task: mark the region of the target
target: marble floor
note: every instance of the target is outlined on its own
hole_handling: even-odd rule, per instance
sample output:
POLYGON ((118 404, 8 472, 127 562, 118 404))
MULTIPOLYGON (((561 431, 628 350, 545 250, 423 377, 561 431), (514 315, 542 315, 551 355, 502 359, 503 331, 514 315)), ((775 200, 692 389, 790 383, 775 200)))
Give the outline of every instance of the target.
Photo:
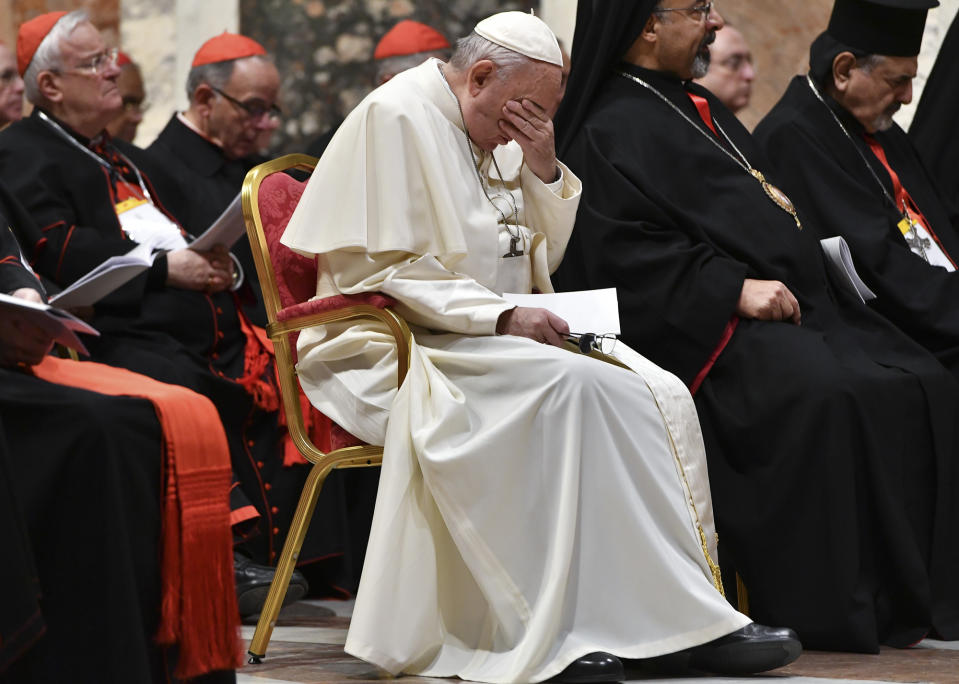
MULTIPOLYGON (((352 601, 303 601, 284 609, 274 631, 267 657, 262 664, 244 667, 238 674, 238 684, 322 684, 340 682, 355 684, 379 682, 390 677, 387 673, 345 654, 343 648, 352 608, 352 601)), ((878 656, 840 653, 806 652, 792 665, 765 675, 746 679, 722 677, 705 678, 686 672, 670 673, 662 667, 657 671, 627 671, 627 682, 668 682, 726 684, 767 681, 771 684, 824 684, 840 682, 900 682, 946 684, 959 684, 959 642, 939 642, 928 640, 909 650, 884 649, 878 656)), ((449 684, 452 680, 404 677, 401 684, 449 684)), ((243 636, 247 643, 254 633, 255 620, 243 626, 243 636)))

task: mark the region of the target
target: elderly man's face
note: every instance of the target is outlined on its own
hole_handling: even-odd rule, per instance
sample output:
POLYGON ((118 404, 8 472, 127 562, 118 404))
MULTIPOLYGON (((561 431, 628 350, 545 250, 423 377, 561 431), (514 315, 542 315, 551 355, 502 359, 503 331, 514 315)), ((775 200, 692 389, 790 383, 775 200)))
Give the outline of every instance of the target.
POLYGON ((893 124, 893 115, 904 105, 912 102, 912 82, 916 75, 918 61, 916 57, 881 57, 877 63, 866 67, 858 66, 851 69, 845 87, 843 106, 871 133, 889 129, 893 124))
POLYGON ((121 73, 117 81, 118 88, 122 97, 123 108, 118 117, 108 124, 107 129, 113 137, 130 142, 134 140, 139 125, 143 119, 143 103, 145 99, 145 93, 143 81, 138 67, 132 63, 127 63, 121 69, 121 73))
POLYGON ((658 8, 653 16, 658 23, 657 32, 660 43, 658 57, 660 69, 673 74, 684 80, 705 76, 709 66, 710 56, 709 45, 715 40, 716 32, 724 26, 724 20, 715 8, 703 0, 665 0, 658 8))
POLYGON ((716 34, 716 40, 710 47, 711 61, 708 73, 698 82, 709 90, 732 111, 736 112, 749 105, 755 73, 752 61, 752 55, 741 33, 731 26, 726 26, 716 34))
POLYGON ((213 98, 209 108, 205 133, 221 147, 226 157, 230 159, 239 159, 250 155, 258 149, 258 140, 262 140, 279 125, 279 119, 270 113, 278 96, 280 79, 276 67, 267 60, 255 58, 240 59, 235 63, 232 75, 220 94, 213 98))
POLYGON ((56 72, 56 85, 59 92, 59 105, 67 123, 72 125, 94 121, 101 122, 100 129, 104 127, 122 107, 122 99, 116 83, 120 72, 115 61, 105 58, 108 52, 98 30, 89 21, 78 25, 71 35, 61 42, 62 65, 56 72))
POLYGON ((483 64, 493 64, 484 60, 475 64, 470 70, 468 80, 468 96, 462 99, 463 114, 470 137, 477 146, 486 151, 492 151, 496 147, 507 143, 511 140, 502 129, 500 122, 504 120, 503 110, 507 102, 529 100, 543 111, 546 117, 561 97, 562 70, 559 66, 543 62, 531 62, 517 68, 505 78, 498 77, 495 65, 487 72, 483 64))
POLYGON ((0 44, 0 127, 10 122, 19 120, 22 115, 24 84, 18 73, 15 55, 7 46, 0 44))

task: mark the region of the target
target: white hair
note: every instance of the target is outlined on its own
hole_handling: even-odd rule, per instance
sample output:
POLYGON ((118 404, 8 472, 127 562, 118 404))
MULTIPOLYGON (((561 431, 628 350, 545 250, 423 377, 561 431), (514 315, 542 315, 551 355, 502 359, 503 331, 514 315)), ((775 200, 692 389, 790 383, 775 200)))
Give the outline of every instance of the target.
POLYGON ((449 64, 458 71, 465 71, 478 61, 485 60, 492 61, 497 67, 497 76, 501 79, 507 77, 520 67, 531 64, 534 60, 520 53, 492 42, 476 33, 472 32, 467 36, 457 40, 454 53, 450 59, 449 64))
POLYGON ((38 86, 37 77, 42 71, 55 71, 62 68, 62 41, 69 38, 75 29, 81 24, 89 21, 89 14, 84 10, 75 10, 67 14, 57 21, 38 47, 23 77, 26 99, 33 104, 37 104, 41 97, 38 86))

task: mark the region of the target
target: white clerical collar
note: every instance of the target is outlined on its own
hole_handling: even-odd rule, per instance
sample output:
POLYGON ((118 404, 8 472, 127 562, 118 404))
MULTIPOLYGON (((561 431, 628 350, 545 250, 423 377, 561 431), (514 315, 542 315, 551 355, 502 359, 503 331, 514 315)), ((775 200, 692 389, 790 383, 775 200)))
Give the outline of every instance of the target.
POLYGON ((457 98, 442 71, 443 62, 436 58, 431 58, 428 64, 432 63, 431 76, 437 80, 448 97, 438 98, 435 103, 445 117, 453 123, 458 128, 465 133, 465 129, 463 123, 457 98))

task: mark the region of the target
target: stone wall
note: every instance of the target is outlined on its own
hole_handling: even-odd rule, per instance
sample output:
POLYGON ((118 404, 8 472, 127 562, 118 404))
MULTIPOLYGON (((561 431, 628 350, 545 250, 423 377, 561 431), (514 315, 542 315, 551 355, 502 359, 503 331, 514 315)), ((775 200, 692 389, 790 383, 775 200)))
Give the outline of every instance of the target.
POLYGON ((527 10, 540 4, 535 0, 240 0, 240 25, 242 32, 261 42, 274 57, 282 77, 280 105, 285 113, 282 124, 273 138, 271 149, 274 153, 298 151, 350 111, 373 87, 373 51, 379 38, 401 19, 414 19, 435 27, 453 42, 454 38, 467 34, 479 19, 502 10, 527 10))

